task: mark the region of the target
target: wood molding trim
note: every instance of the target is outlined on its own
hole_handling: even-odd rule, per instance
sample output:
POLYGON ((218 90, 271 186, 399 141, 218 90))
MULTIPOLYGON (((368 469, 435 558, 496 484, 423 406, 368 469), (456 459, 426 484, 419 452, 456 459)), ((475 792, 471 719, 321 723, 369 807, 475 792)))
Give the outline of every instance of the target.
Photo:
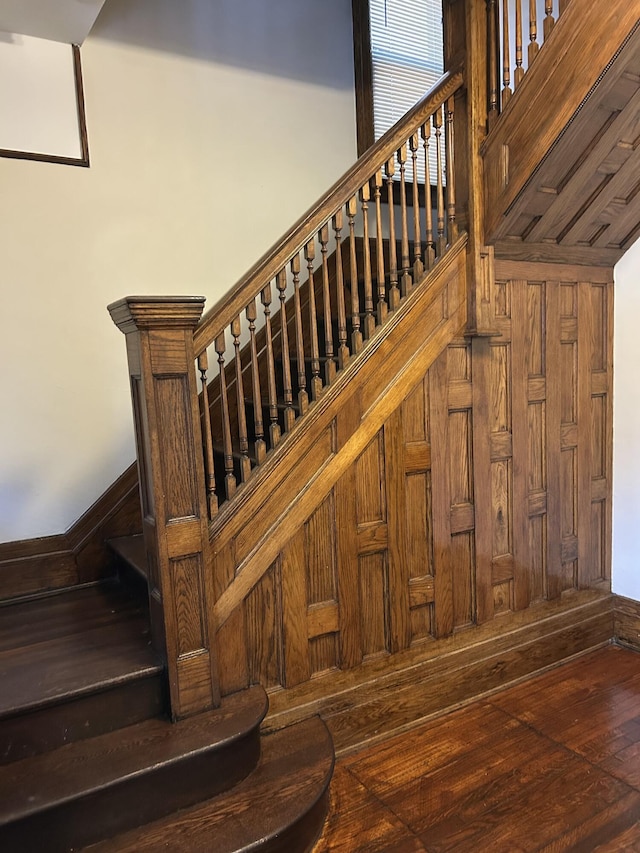
POLYGON ((618 595, 613 595, 614 629, 614 638, 616 642, 634 649, 640 652, 640 602, 618 595))
POLYGON ((105 539, 141 532, 141 525, 138 492, 138 479, 137 466, 134 462, 65 533, 51 536, 0 543, 0 601, 101 579, 111 573, 111 557, 105 545, 105 539))
POLYGON ((352 8, 356 113, 357 153, 360 157, 374 142, 373 82, 369 6, 369 0, 352 0, 352 8))
MULTIPOLYGON (((456 633, 448 638, 422 643, 402 653, 372 660, 355 669, 342 672, 332 671, 289 690, 276 690, 270 693, 270 711, 265 722, 265 730, 274 730, 319 713, 329 728, 338 756, 418 725, 428 719, 564 662, 570 658, 612 642, 614 616, 614 595, 594 591, 581 591, 568 594, 555 601, 542 602, 524 611, 505 614, 500 620, 456 633)), ((640 621, 640 605, 636 602, 637 617, 640 621)))

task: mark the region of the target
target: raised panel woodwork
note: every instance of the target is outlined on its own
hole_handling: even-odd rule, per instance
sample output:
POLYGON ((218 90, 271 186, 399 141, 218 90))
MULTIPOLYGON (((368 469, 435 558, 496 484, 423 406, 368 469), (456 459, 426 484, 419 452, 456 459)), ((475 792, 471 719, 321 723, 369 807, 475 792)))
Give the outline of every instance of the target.
MULTIPOLYGON (((544 47, 485 144, 485 195, 488 229, 487 240, 498 241, 497 256, 538 258, 558 256, 562 246, 565 262, 572 260, 566 249, 582 249, 582 259, 612 265, 637 236, 640 225, 640 201, 638 171, 640 160, 640 26, 636 9, 626 5, 623 11, 606 11, 583 0, 571 4, 558 22, 558 30, 544 47), (568 47, 581 31, 581 47, 568 47), (564 78, 561 100, 557 96, 559 78, 564 78), (601 17, 613 16, 607 25, 601 17), (505 165, 503 151, 510 151, 505 165)), ((572 259, 579 263, 579 254, 572 259)))
MULTIPOLYGON (((218 637, 223 648, 234 619, 245 639, 231 644, 241 661, 238 679, 230 678, 233 656, 221 647, 222 684, 240 683, 245 660, 247 679, 268 685, 275 706, 282 709, 323 696, 323 691, 355 689, 374 670, 383 674, 411 655, 455 641, 459 632, 490 630, 491 619, 524 617, 532 604, 548 598, 562 608, 561 592, 586 585, 602 586, 608 576, 608 524, 610 505, 611 356, 610 352, 611 272, 596 268, 500 261, 492 301, 500 336, 468 340, 458 337, 395 398, 380 422, 359 442, 359 432, 370 416, 360 405, 344 405, 328 433, 319 432, 318 447, 296 463, 301 476, 306 461, 312 484, 283 510, 286 527, 269 568, 224 621, 218 637), (357 448, 331 486, 312 501, 312 485, 353 443, 357 448), (581 491, 581 476, 588 484, 588 502, 581 491)), ((257 529, 238 530, 234 537, 220 536, 215 587, 225 596, 242 577, 257 530, 270 536, 264 504, 256 509, 257 529)), ((277 493, 285 497, 287 477, 281 474, 277 493)), ((366 377, 366 387, 373 387, 374 377, 366 377)), ((275 507, 274 493, 264 498, 275 507)))

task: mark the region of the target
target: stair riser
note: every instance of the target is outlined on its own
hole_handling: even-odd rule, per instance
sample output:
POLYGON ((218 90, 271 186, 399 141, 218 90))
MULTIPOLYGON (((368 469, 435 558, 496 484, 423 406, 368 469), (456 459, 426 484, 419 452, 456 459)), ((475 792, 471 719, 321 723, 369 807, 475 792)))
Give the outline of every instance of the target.
POLYGON ((310 853, 313 849, 322 832, 329 808, 329 789, 327 788, 311 810, 306 813, 303 817, 276 838, 268 840, 259 846, 252 846, 250 851, 247 847, 238 853, 259 853, 301 853, 310 853))
POLYGON ((161 717, 167 708, 165 676, 160 672, 146 678, 115 686, 106 692, 97 693, 0 720, 0 765, 52 750, 69 743, 113 731, 152 718, 161 717))
POLYGON ((45 850, 49 853, 63 853, 114 835, 220 794, 240 782, 256 765, 260 756, 260 731, 256 728, 245 737, 180 760, 161 767, 152 767, 132 778, 119 780, 102 790, 78 797, 0 828, 0 848, 5 853, 24 853, 31 850, 45 850))

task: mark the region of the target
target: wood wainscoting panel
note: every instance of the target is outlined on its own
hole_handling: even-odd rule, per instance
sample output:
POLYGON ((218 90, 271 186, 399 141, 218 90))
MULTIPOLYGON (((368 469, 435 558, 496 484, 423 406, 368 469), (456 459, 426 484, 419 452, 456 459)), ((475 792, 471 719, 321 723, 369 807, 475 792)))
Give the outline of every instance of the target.
POLYGON ((640 652, 640 602, 618 595, 614 595, 613 599, 614 613, 614 637, 616 642, 634 649, 640 652))
POLYGON ((106 543, 107 539, 139 533, 142 527, 138 486, 137 466, 133 464, 119 477, 91 507, 64 534, 4 543, 0 543, 0 601, 97 580, 114 573, 112 556, 106 543))

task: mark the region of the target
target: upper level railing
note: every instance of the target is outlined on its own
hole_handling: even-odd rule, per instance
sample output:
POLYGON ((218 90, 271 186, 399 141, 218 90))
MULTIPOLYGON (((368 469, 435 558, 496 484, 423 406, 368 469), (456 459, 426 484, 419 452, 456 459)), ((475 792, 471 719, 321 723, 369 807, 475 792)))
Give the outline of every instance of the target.
POLYGON ((488 125, 490 129, 524 78, 527 70, 532 64, 542 45, 549 37, 557 20, 570 0, 487 0, 488 32, 488 125))
POLYGON ((454 100, 463 83, 462 71, 445 74, 429 93, 364 155, 290 231, 203 318, 194 332, 194 345, 201 382, 201 416, 208 511, 211 519, 260 463, 352 358, 457 237, 454 149, 454 100), (217 376, 209 377, 209 363, 217 360, 217 376))

